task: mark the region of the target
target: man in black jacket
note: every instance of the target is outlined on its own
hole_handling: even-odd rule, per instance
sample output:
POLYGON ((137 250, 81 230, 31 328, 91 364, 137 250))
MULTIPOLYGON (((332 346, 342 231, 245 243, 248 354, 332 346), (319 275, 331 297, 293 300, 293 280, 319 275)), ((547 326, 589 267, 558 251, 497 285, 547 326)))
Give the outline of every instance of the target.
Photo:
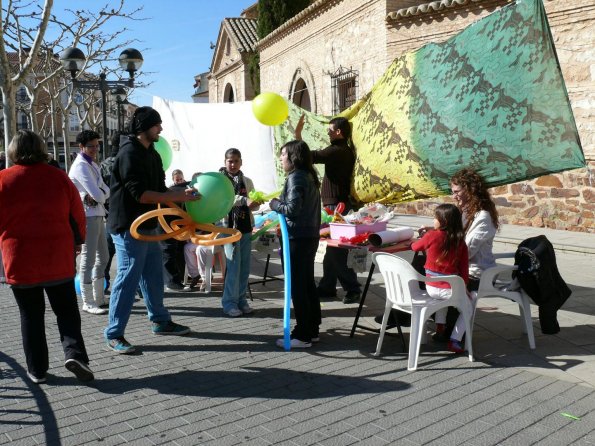
MULTIPOLYGON (((169 313, 163 304, 164 290, 162 252, 158 242, 141 241, 132 237, 130 230, 132 222, 141 215, 156 208, 156 203, 196 201, 199 197, 192 188, 175 191, 167 191, 161 159, 154 146, 162 129, 160 114, 150 107, 140 107, 134 113, 130 127, 131 135, 122 143, 113 166, 110 187, 110 206, 107 226, 115 245, 118 258, 118 271, 112 289, 110 301, 108 326, 105 330, 105 336, 108 348, 120 354, 130 354, 136 350, 123 336, 133 305, 135 292, 139 282, 152 325, 152 332, 157 335, 184 335, 190 332, 189 328, 172 322, 169 313)), ((152 235, 158 233, 157 219, 148 219, 139 228, 139 233, 152 235)))
MULTIPOLYGON (((350 193, 351 183, 355 161, 355 151, 349 143, 351 136, 351 127, 349 121, 342 117, 336 117, 329 122, 328 133, 331 145, 324 149, 312 152, 313 164, 325 164, 325 172, 321 187, 321 198, 324 206, 334 211, 339 203, 345 203, 344 214, 351 210, 350 193)), ((348 250, 328 247, 323 262, 323 275, 318 284, 319 298, 336 298, 336 285, 338 279, 345 292, 343 303, 348 304, 360 302, 361 288, 354 270, 347 267, 348 250)), ((300 139, 304 121, 304 116, 302 116, 296 127, 296 139, 300 139)))

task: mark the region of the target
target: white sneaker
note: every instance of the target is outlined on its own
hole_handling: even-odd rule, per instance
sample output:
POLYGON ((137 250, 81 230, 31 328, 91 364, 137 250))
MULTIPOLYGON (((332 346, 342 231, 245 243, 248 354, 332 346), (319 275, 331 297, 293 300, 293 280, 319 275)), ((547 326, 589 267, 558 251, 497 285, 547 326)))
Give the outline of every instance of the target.
POLYGON ((100 315, 105 314, 109 311, 107 309, 103 309, 98 307, 94 304, 84 304, 82 308, 82 310, 88 313, 93 314, 100 315))
POLYGON ((240 308, 241 312, 244 314, 252 314, 254 311, 250 306, 249 304, 246 304, 240 308))
POLYGON ((45 376, 41 377, 37 377, 32 374, 33 373, 27 372, 27 375, 28 377, 33 383, 38 384, 44 383, 46 382, 46 378, 45 376))
MULTIPOLYGON (((290 340, 290 348, 308 348, 312 346, 312 343, 308 342, 304 342, 294 338, 290 340)), ((284 341, 283 337, 282 339, 277 339, 276 344, 277 346, 281 348, 285 348, 284 341)))
POLYGON ((233 318, 242 316, 243 312, 240 310, 236 308, 232 308, 232 309, 223 312, 228 316, 233 317, 235 317, 233 318))

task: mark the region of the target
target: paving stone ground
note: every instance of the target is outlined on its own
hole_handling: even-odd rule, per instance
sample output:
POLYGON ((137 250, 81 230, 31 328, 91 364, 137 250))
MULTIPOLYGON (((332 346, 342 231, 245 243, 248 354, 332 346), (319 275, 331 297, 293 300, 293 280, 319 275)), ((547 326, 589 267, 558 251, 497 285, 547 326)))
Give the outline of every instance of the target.
MULTIPOLYGON (((33 385, 27 378, 22 350, 18 312, 10 289, 0 288, 0 305, 3 329, 0 333, 0 444, 29 445, 118 445, 123 444, 218 445, 252 444, 257 445, 385 445, 595 445, 595 323, 595 279, 583 280, 582 269, 592 268, 592 258, 562 254, 558 262, 575 294, 560 313, 561 333, 554 336, 541 335, 534 305, 537 349, 530 351, 515 309, 504 302, 489 303, 479 314, 474 335, 475 361, 443 351, 435 344, 423 345, 418 371, 408 372, 399 337, 386 337, 382 357, 373 357, 378 334, 358 329, 354 338, 348 337, 356 307, 336 301, 323 303, 324 318, 320 343, 308 350, 285 352, 273 344, 282 334, 282 281, 253 286, 255 315, 233 319, 223 316, 220 306, 220 287, 215 286, 210 294, 190 293, 167 293, 165 302, 175 321, 192 327, 192 334, 182 337, 152 335, 142 301, 136 302, 125 336, 140 349, 139 355, 121 356, 105 349, 102 333, 107 317, 82 314, 84 335, 96 380, 90 385, 81 385, 64 367, 55 320, 48 307, 46 323, 51 365, 47 384, 33 385)), ((375 274, 362 322, 374 326, 372 318, 384 304, 381 277, 375 274)), ((264 260, 261 254, 254 254, 254 278, 263 270, 264 260)), ((281 273, 278 259, 273 259, 271 273, 281 273)))

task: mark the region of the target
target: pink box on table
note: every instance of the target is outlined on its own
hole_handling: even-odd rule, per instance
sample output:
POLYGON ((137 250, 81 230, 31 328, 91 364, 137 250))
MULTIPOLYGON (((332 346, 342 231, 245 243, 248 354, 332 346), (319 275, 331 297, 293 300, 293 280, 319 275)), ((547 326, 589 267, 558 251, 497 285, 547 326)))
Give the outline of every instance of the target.
POLYGON ((386 230, 387 226, 387 222, 385 221, 369 224, 358 224, 358 225, 346 223, 330 223, 330 233, 331 239, 339 239, 342 237, 352 238, 358 234, 368 232, 372 233, 386 230))

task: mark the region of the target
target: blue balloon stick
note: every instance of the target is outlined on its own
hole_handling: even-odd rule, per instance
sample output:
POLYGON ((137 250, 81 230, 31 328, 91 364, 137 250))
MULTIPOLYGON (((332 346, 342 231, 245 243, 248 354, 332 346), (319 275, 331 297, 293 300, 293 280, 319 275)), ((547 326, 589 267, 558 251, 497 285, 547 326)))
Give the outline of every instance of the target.
POLYGON ((291 273, 289 240, 286 220, 284 215, 279 214, 279 220, 281 232, 282 242, 284 279, 284 309, 283 318, 284 340, 284 350, 289 351, 291 347, 290 342, 290 319, 291 297, 291 273))

